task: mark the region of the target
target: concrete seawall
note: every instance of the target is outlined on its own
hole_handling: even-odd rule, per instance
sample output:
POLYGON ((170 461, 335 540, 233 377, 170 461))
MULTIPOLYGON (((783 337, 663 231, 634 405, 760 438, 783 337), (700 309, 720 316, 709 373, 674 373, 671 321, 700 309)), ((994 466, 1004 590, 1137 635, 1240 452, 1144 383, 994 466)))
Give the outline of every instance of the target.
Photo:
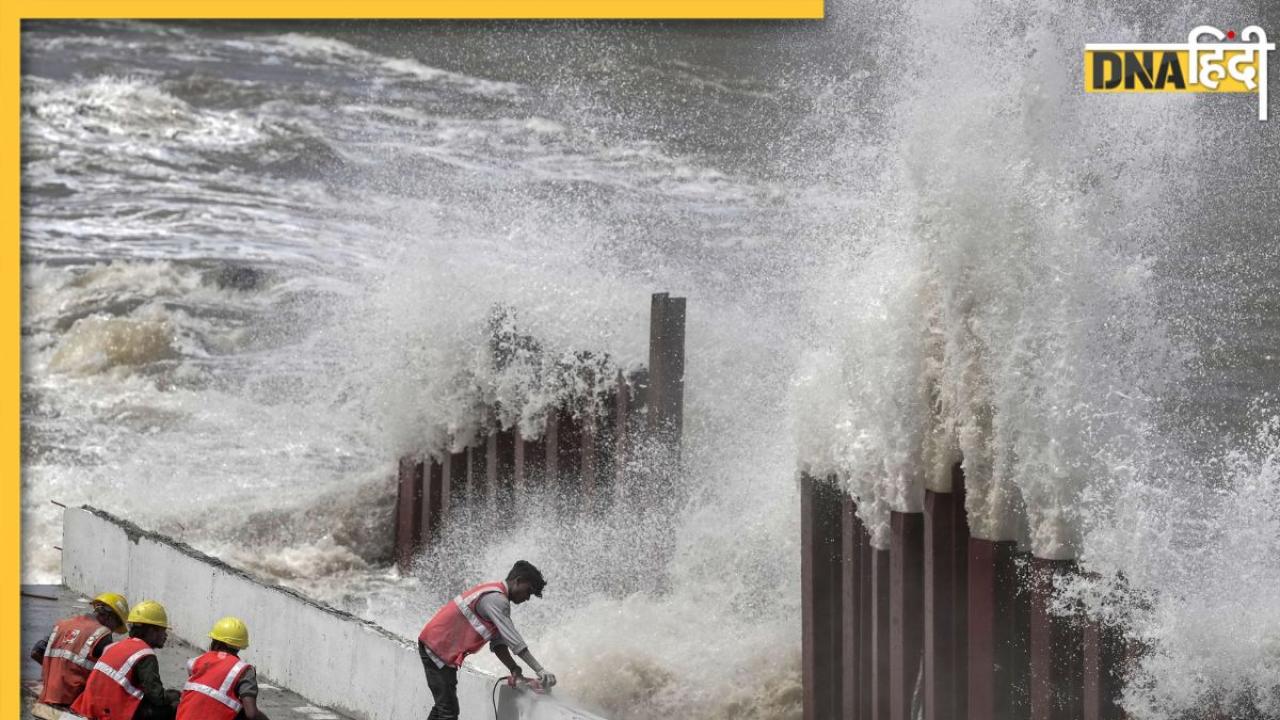
MULTIPOLYGON (((72 589, 89 595, 106 590, 126 593, 132 599, 155 598, 166 605, 174 634, 198 647, 207 644, 206 631, 223 614, 237 614, 253 629, 253 644, 246 656, 264 676, 307 697, 355 717, 370 720, 424 717, 432 704, 416 649, 410 640, 396 636, 377 625, 313 601, 288 589, 262 584, 245 573, 174 540, 141 529, 104 511, 87 508, 67 508, 64 519, 63 564, 64 583, 72 589)), ((597 716, 570 707, 550 697, 510 689, 497 677, 466 667, 459 674, 459 695, 463 717, 469 720, 600 720, 597 716)))

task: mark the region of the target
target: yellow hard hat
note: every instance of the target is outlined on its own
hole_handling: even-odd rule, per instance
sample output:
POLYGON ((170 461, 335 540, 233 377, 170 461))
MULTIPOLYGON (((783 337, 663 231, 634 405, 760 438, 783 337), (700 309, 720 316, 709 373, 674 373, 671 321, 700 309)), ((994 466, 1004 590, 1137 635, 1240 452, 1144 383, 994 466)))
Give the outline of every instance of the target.
POLYGON ((100 604, 105 606, 112 610, 119 620, 113 629, 118 632, 123 632, 125 629, 125 624, 129 614, 129 610, 128 603, 125 597, 116 593, 106 592, 100 594, 92 600, 94 604, 100 604))
POLYGON ((145 624, 157 626, 163 628, 169 628, 166 610, 159 602, 152 600, 145 600, 132 607, 127 619, 129 624, 145 624))
POLYGON ((239 649, 247 648, 249 644, 249 634, 246 624, 237 617, 227 616, 217 621, 208 635, 208 637, 239 649))

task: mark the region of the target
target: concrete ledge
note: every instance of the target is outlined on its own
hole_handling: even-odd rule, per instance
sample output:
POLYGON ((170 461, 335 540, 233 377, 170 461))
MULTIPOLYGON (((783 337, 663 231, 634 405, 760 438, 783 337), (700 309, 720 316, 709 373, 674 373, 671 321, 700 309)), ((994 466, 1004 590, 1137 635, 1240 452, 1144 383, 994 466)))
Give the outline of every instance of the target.
MULTIPOLYGON (((360 719, 424 716, 432 703, 414 643, 374 624, 311 600, 295 591, 259 582, 246 573, 172 539, 145 530, 103 511, 87 507, 65 510, 62 564, 65 585, 89 596, 107 590, 122 592, 135 601, 150 598, 164 603, 175 635, 194 645, 205 646, 207 628, 227 613, 242 617, 253 630, 253 644, 246 656, 266 678, 317 702, 360 719)), ((494 720, 602 720, 549 697, 507 688, 500 678, 466 667, 459 674, 459 695, 463 718, 494 720)))

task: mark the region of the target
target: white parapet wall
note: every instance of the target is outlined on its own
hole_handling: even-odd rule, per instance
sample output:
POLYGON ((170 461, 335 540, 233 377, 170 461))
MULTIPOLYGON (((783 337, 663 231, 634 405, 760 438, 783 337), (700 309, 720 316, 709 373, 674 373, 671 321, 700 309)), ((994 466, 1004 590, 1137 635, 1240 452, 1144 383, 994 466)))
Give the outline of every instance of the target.
MULTIPOLYGON (((69 588, 90 596, 103 591, 122 592, 135 601, 154 598, 166 606, 173 634, 194 645, 205 646, 207 629, 222 615, 237 614, 252 628, 253 642, 245 657, 266 678, 314 701, 363 720, 425 717, 432 704, 415 644, 374 624, 316 602, 290 590, 265 584, 180 542, 141 529, 106 512, 86 507, 65 510, 62 563, 64 582, 69 588)), ((508 689, 502 679, 465 666, 459 674, 458 689, 463 718, 470 720, 601 720, 597 716, 568 706, 552 697, 508 689)))

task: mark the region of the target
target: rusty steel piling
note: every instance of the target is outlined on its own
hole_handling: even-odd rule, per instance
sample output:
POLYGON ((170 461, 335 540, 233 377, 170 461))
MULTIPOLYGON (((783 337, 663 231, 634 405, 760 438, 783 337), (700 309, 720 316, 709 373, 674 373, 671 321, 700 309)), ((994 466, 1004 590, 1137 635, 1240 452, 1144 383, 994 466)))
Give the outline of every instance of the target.
POLYGON ((923 699, 926 720, 963 720, 966 716, 964 679, 965 661, 965 576, 968 533, 964 513, 963 474, 958 464, 952 474, 952 492, 927 491, 925 496, 924 653, 923 699))
POLYGON ((863 555, 862 546, 865 541, 865 531, 856 511, 856 502, 846 494, 842 500, 841 516, 842 524, 842 537, 841 555, 842 643, 841 688, 843 717, 856 719, 861 716, 862 690, 860 686, 864 626, 862 620, 862 608, 863 600, 861 587, 863 555))
POLYGON ((1083 697, 1084 674, 1082 653, 1083 643, 1082 623, 1077 615, 1054 612, 1052 607, 1055 580, 1075 572, 1075 561, 1033 558, 1031 562, 1030 593, 1030 669, 1031 681, 1030 692, 1031 720, 1079 720, 1084 716, 1083 697))
MULTIPOLYGON (((527 498, 546 494, 560 513, 596 512, 633 485, 643 490, 644 500, 670 499, 677 486, 683 418, 686 300, 657 292, 651 298, 649 367, 616 373, 611 388, 576 397, 546 411, 543 428, 524 437, 518 425, 486 428, 471 445, 452 452, 428 449, 401 457, 396 475, 396 499, 393 521, 395 562, 402 572, 407 571, 414 556, 439 538, 448 522, 502 522, 515 516, 527 498)), ((510 362, 514 347, 539 352, 538 340, 501 325, 491 345, 497 362, 510 362)), ((576 369, 592 388, 597 367, 584 364, 576 369)), ((494 424, 499 408, 484 409, 484 422, 494 424)), ((593 352, 577 353, 579 360, 608 356, 593 352)), ((669 543, 656 542, 659 554, 669 543)), ((505 310, 495 317, 511 318, 505 310)))
POLYGON ((398 566, 403 571, 407 569, 418 549, 421 539, 421 514, 420 509, 423 497, 424 475, 423 463, 415 458, 405 456, 399 462, 397 489, 397 510, 395 518, 394 543, 395 559, 398 566))
POLYGON ((805 474, 801 476, 801 530, 802 620, 802 664, 804 677, 803 710, 805 719, 838 718, 842 710, 842 611, 841 562, 842 506, 840 494, 830 478, 818 479, 805 474))
POLYGON ((922 671, 924 632, 923 602, 924 560, 924 514, 916 512, 891 512, 890 517, 890 623, 889 632, 890 656, 889 679, 889 720, 912 720, 912 702, 918 679, 922 671))

